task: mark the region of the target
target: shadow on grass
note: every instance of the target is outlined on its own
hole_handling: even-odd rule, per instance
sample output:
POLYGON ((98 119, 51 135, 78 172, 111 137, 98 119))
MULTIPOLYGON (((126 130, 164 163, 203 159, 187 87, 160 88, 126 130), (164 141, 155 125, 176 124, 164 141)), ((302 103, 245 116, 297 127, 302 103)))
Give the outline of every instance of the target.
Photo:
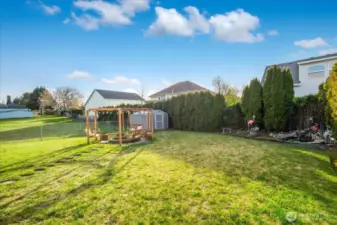
POLYGON ((75 150, 82 147, 87 146, 87 144, 83 144, 85 143, 74 146, 72 146, 60 149, 52 152, 53 153, 48 153, 40 156, 25 160, 17 162, 17 163, 10 164, 3 167, 0 167, 0 174, 6 172, 19 170, 29 168, 41 163, 43 163, 43 160, 49 159, 57 156, 67 152, 75 150))
POLYGON ((168 158, 182 160, 197 168, 206 168, 221 172, 232 178, 231 182, 240 183, 241 178, 245 177, 252 181, 258 181, 272 187, 276 190, 281 186, 286 188, 303 192, 307 195, 319 201, 325 206, 327 211, 333 215, 337 212, 337 184, 332 177, 337 177, 330 165, 329 155, 321 151, 303 150, 297 147, 276 143, 264 142, 233 137, 220 136, 209 134, 202 134, 191 132, 174 132, 170 134, 163 135, 153 147, 154 152, 168 158), (318 168, 321 173, 316 173, 318 168))
MULTIPOLYGON (((56 204, 69 198, 76 196, 85 191, 95 186, 101 186, 105 184, 121 171, 125 169, 143 150, 145 147, 138 150, 138 152, 125 162, 122 166, 117 169, 116 170, 115 166, 118 160, 121 156, 135 152, 137 148, 126 146, 116 155, 111 159, 107 167, 100 173, 96 177, 92 179, 69 191, 62 196, 56 193, 46 200, 26 207, 21 210, 13 215, 7 216, 0 218, 0 224, 19 223, 20 221, 28 219, 34 216, 34 213, 56 204)), ((60 178, 75 170, 67 171, 67 174, 63 174, 52 181, 41 185, 25 195, 11 201, 5 204, 0 206, 0 209, 4 208, 27 196, 28 194, 32 194, 37 191, 43 187, 60 178)), ((113 149, 100 156, 101 157, 109 153, 115 149, 113 149)), ((47 216, 52 216, 56 212, 52 212, 47 216)), ((87 164, 89 161, 82 161, 82 163, 87 164)), ((138 147, 142 146, 142 144, 136 146, 138 147)), ((78 169, 84 165, 76 168, 78 169)), ((92 164, 94 160, 92 160, 91 163, 92 164)))

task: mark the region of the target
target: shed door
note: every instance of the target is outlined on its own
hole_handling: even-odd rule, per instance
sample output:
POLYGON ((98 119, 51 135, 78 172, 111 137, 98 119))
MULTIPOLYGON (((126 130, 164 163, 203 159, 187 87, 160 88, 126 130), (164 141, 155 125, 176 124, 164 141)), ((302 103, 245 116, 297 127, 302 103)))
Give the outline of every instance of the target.
POLYGON ((163 115, 161 114, 155 114, 155 128, 158 129, 163 129, 164 124, 163 123, 163 115))

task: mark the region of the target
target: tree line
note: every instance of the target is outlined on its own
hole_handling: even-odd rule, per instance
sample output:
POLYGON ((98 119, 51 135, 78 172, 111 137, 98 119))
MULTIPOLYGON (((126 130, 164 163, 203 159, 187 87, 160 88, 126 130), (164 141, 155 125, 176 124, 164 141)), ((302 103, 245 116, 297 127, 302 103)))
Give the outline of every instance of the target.
POLYGON ((326 82, 320 86, 320 93, 313 97, 307 96, 298 98, 294 97, 294 89, 291 71, 287 68, 282 68, 278 66, 271 66, 266 72, 265 80, 263 84, 256 78, 252 79, 249 84, 243 88, 241 98, 237 96, 238 90, 227 84, 219 77, 213 78, 213 83, 216 93, 204 92, 178 96, 165 101, 155 102, 149 102, 144 105, 122 105, 117 107, 144 107, 162 110, 168 113, 173 128, 183 130, 206 131, 213 131, 217 130, 222 126, 226 126, 234 128, 243 128, 247 127, 247 121, 251 119, 255 119, 255 123, 262 129, 270 131, 283 131, 291 129, 294 115, 299 112, 311 102, 317 102, 316 106, 322 108, 326 123, 332 125, 334 134, 337 136, 337 62, 333 67, 332 72, 326 82))
MULTIPOLYGON (((37 87, 31 92, 24 92, 21 96, 13 98, 13 102, 15 104, 25 105, 28 108, 32 110, 39 110, 41 113, 49 109, 52 110, 56 110, 61 112, 68 111, 73 108, 78 108, 82 107, 82 103, 83 95, 80 91, 75 88, 69 87, 61 87, 57 88, 53 91, 51 91, 46 88, 41 86, 42 87, 37 87)), ((7 104, 12 103, 12 102, 8 101, 7 100, 7 104)))

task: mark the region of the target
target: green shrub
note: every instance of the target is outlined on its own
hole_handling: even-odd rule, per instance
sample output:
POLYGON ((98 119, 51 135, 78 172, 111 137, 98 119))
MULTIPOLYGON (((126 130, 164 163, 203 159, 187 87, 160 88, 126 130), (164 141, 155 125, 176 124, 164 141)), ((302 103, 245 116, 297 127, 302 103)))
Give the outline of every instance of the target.
POLYGON ((326 82, 324 86, 326 102, 326 110, 325 108, 327 122, 332 125, 333 132, 336 137, 337 137, 337 63, 334 63, 332 70, 332 71, 326 82))
POLYGON ((288 68, 282 69, 278 66, 274 65, 267 70, 266 79, 263 86, 263 92, 264 114, 264 122, 265 126, 268 130, 279 131, 283 131, 292 114, 293 108, 293 100, 294 96, 293 83, 291 72, 288 68))

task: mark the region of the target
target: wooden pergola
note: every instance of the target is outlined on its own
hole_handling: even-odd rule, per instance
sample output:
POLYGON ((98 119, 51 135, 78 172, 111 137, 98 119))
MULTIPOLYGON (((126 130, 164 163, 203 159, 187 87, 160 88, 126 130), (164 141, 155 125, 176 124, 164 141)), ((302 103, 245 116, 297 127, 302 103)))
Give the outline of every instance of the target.
POLYGON ((116 111, 118 116, 118 142, 120 145, 123 144, 123 139, 124 119, 124 114, 127 113, 128 115, 129 125, 130 123, 130 116, 131 112, 146 112, 146 121, 147 127, 146 131, 148 135, 154 136, 153 112, 151 108, 91 108, 86 111, 86 129, 87 141, 89 144, 89 139, 94 137, 97 141, 98 129, 97 122, 98 116, 98 112, 109 112, 116 111), (93 134, 89 132, 90 128, 90 122, 89 115, 90 111, 94 113, 94 130, 93 134))

